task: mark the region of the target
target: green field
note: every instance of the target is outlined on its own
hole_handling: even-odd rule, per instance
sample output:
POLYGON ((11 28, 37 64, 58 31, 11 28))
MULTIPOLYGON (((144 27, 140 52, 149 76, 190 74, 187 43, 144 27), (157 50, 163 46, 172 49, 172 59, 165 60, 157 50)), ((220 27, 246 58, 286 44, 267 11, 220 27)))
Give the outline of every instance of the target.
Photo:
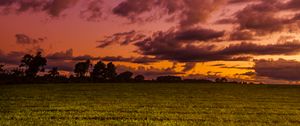
POLYGON ((300 86, 253 85, 214 84, 49 84, 45 85, 0 85, 0 126, 11 125, 189 125, 281 125, 300 125, 300 86))

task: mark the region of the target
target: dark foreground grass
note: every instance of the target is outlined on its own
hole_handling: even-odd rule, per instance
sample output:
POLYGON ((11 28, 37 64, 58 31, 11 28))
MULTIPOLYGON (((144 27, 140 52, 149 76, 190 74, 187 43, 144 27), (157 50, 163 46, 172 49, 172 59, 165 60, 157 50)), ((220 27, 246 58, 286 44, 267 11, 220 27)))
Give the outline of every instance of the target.
POLYGON ((189 125, 281 125, 300 125, 300 86, 256 85, 207 84, 49 84, 45 85, 0 85, 0 126, 11 125, 189 125))

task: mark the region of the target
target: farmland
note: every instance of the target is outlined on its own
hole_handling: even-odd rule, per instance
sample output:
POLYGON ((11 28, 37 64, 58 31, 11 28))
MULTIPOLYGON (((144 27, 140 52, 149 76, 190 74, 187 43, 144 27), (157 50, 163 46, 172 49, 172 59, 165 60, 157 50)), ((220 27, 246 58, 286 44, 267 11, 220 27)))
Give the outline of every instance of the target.
POLYGON ((173 84, 143 84, 50 84, 40 85, 36 84, 26 85, 0 85, 0 126, 11 125, 300 125, 300 86, 268 85, 248 85, 226 84, 185 84, 181 83, 173 84))

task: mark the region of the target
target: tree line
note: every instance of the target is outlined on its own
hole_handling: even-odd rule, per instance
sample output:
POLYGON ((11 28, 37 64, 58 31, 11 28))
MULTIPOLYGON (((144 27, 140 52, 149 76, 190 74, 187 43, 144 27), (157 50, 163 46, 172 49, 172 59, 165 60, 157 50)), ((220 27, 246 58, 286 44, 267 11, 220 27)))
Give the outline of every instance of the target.
MULTIPOLYGON (((105 64, 104 62, 100 61, 93 65, 91 61, 87 60, 83 62, 79 62, 75 64, 74 69, 74 75, 71 75, 68 77, 60 74, 58 67, 54 67, 46 72, 45 67, 47 64, 47 58, 43 57, 41 52, 39 52, 35 55, 28 54, 24 55, 18 67, 11 70, 5 70, 4 65, 0 65, 0 84, 7 83, 21 83, 19 84, 26 83, 86 83, 98 83, 105 82, 103 83, 112 82, 173 82, 193 82, 210 83, 214 81, 202 79, 183 79, 178 76, 160 76, 153 80, 145 80, 145 77, 142 75, 136 75, 135 77, 133 72, 127 71, 117 74, 117 68, 112 62, 105 64), (47 74, 38 74, 41 72, 47 74)), ((227 78, 217 78, 215 82, 222 83, 228 82, 227 78)))

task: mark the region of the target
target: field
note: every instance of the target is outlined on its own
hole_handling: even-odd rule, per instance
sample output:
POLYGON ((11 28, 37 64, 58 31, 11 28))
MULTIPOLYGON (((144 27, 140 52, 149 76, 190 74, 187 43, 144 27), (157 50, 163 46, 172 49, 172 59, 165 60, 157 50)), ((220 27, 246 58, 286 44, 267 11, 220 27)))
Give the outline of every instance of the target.
POLYGON ((266 85, 245 85, 223 84, 59 84, 33 85, 0 85, 0 126, 11 125, 189 125, 280 125, 300 125, 300 86, 266 85))

